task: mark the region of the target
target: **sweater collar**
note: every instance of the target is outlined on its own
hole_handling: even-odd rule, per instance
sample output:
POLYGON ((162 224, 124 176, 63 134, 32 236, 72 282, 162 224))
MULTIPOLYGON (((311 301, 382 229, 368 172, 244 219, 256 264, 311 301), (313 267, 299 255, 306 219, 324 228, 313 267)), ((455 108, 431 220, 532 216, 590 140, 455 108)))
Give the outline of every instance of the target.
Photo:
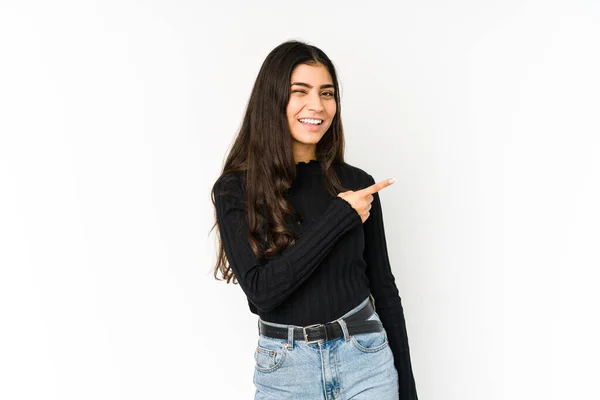
POLYGON ((296 164, 296 169, 297 175, 309 175, 318 174, 322 173, 320 163, 316 160, 310 160, 307 162, 302 161, 297 163, 296 164))

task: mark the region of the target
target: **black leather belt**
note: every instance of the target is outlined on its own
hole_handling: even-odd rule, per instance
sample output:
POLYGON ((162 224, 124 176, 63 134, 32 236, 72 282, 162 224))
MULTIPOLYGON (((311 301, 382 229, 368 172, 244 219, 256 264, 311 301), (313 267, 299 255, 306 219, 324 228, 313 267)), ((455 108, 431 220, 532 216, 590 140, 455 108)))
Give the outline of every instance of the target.
MULTIPOLYGON (((308 344, 338 338, 344 336, 341 325, 336 321, 326 323, 294 328, 294 340, 304 341, 308 344)), ((375 310, 370 300, 365 306, 350 316, 343 319, 347 326, 348 334, 351 335, 362 333, 379 332, 383 330, 383 326, 379 320, 367 320, 375 311, 375 310)), ((288 339, 288 327, 277 327, 266 324, 259 318, 259 334, 269 337, 279 339, 288 339)))

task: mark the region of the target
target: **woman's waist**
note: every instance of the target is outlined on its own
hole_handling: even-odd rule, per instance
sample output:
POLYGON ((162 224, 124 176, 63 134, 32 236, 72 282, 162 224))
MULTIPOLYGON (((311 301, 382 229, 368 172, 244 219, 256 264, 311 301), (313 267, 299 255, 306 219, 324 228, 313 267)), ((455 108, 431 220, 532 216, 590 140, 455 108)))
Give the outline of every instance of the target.
POLYGON ((350 315, 367 302, 369 298, 370 292, 368 287, 361 290, 355 290, 351 293, 346 293, 342 296, 329 293, 314 294, 307 298, 294 296, 270 312, 263 312, 259 311, 259 317, 263 322, 277 326, 286 326, 290 325, 301 326, 307 326, 317 324, 323 324, 334 321, 339 318, 350 315))

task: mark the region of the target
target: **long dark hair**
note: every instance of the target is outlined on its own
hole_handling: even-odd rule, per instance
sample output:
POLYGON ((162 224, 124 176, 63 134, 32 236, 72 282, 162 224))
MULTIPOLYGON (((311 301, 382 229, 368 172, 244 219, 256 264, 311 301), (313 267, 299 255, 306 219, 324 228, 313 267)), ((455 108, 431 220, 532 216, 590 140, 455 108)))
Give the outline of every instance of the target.
MULTIPOLYGON (((312 45, 300 41, 292 40, 278 45, 267 55, 258 74, 252 90, 242 124, 224 164, 220 179, 229 174, 240 173, 244 176, 248 223, 248 239, 254 254, 261 260, 272 258, 288 247, 294 244, 297 239, 296 235, 285 227, 285 214, 296 215, 284 195, 296 179, 296 164, 293 156, 292 138, 287 119, 286 110, 290 95, 290 79, 294 68, 300 64, 320 64, 326 67, 332 77, 337 111, 328 130, 317 144, 316 156, 323 172, 326 190, 333 195, 346 190, 341 184, 332 166, 336 163, 344 163, 344 141, 337 75, 333 63, 323 51, 312 45)), ((216 279, 237 282, 227 260, 219 234, 219 246, 214 273, 216 279), (217 277, 220 271, 222 278, 217 277)), ((218 225, 213 185, 211 197, 215 210, 215 222, 211 231, 218 225)))

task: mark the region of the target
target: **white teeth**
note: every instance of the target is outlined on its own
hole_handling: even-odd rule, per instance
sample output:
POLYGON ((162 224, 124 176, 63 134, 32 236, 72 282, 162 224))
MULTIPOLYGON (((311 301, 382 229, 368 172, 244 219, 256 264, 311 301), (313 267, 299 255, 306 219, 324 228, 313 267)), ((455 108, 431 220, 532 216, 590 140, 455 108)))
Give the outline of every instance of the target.
POLYGON ((313 124, 318 125, 320 125, 323 121, 319 119, 299 119, 300 122, 313 124))

